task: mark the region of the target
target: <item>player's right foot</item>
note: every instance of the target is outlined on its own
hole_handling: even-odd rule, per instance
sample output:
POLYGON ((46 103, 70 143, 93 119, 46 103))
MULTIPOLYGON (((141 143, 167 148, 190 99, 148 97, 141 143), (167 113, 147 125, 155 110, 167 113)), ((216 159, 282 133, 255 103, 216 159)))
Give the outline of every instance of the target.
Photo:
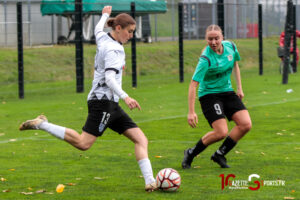
POLYGON ((211 157, 211 161, 212 160, 217 163, 222 167, 220 168, 231 168, 229 167, 231 166, 227 165, 227 161, 225 157, 224 156, 219 154, 215 152, 211 157))
POLYGON ((145 191, 150 192, 154 192, 152 191, 158 190, 158 187, 156 182, 153 182, 153 183, 145 185, 145 191))
POLYGON ((47 118, 45 117, 47 116, 41 115, 36 118, 31 120, 27 120, 27 121, 22 123, 19 128, 19 130, 34 130, 39 129, 39 125, 43 122, 48 122, 47 118))
POLYGON ((184 150, 184 157, 182 163, 182 167, 183 169, 187 169, 191 168, 191 164, 193 160, 194 157, 189 154, 189 152, 190 148, 186 150, 184 150))

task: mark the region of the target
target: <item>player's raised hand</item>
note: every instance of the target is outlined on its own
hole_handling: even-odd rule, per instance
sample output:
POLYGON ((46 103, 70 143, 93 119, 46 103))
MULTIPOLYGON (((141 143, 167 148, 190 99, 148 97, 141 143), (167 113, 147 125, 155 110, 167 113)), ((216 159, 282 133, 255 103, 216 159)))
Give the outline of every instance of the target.
POLYGON ((104 6, 103 11, 102 9, 102 14, 107 13, 109 15, 110 15, 112 10, 112 6, 104 6))
POLYGON ((131 110, 135 108, 139 108, 137 109, 141 110, 141 108, 139 104, 135 99, 128 97, 127 96, 124 100, 127 105, 131 110))
POLYGON ((196 113, 189 113, 188 116, 188 124, 193 128, 195 128, 198 123, 198 117, 196 113))

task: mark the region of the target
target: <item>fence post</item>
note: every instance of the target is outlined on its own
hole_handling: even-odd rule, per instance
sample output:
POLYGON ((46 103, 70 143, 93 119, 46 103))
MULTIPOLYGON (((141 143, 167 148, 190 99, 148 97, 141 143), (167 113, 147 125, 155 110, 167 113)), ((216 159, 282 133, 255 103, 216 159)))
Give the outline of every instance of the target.
POLYGON ((24 98, 24 76, 23 57, 23 36, 22 17, 22 2, 17 2, 17 30, 18 52, 18 84, 19 94, 19 98, 22 99, 24 98))
POLYGON ((295 22, 297 22, 296 13, 296 5, 293 5, 293 72, 297 72, 297 51, 296 53, 297 45, 297 37, 296 33, 297 27, 296 28, 297 23, 295 22))
POLYGON ((180 82, 184 82, 184 64, 183 47, 183 3, 179 3, 178 6, 178 13, 179 31, 179 76, 180 82))
POLYGON ((217 10, 218 20, 218 24, 220 27, 222 29, 224 38, 225 38, 225 22, 224 24, 225 19, 224 6, 224 1, 222 0, 218 0, 217 10))
POLYGON ((82 27, 83 29, 82 22, 82 0, 76 0, 75 3, 75 34, 76 54, 76 87, 77 93, 82 93, 84 90, 84 72, 83 67, 84 69, 83 56, 83 40, 82 27))
POLYGON ((293 5, 292 0, 288 0, 287 5, 287 12, 285 25, 285 29, 284 48, 284 64, 282 82, 283 84, 287 84, 288 82, 288 77, 290 62, 290 45, 292 32, 293 28, 293 24, 291 24, 292 17, 293 5))
POLYGON ((259 4, 258 7, 258 18, 259 32, 258 30, 259 38, 259 75, 263 75, 263 36, 262 38, 263 33, 262 18, 262 4, 259 4))
MULTIPOLYGON (((135 31, 134 31, 132 40, 131 41, 131 45, 132 61, 132 87, 137 87, 137 80, 136 63, 136 38, 135 31)), ((134 20, 135 18, 135 2, 131 2, 131 16, 132 16, 134 20)))

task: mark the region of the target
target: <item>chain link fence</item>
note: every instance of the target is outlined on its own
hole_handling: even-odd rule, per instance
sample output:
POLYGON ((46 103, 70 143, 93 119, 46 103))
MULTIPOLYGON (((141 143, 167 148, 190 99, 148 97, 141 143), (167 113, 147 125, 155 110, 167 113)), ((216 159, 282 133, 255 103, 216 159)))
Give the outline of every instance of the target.
MULTIPOLYGON (((224 33, 226 37, 231 39, 257 37, 257 28, 258 20, 257 13, 258 3, 262 1, 263 7, 263 33, 265 37, 280 34, 284 27, 286 10, 286 2, 281 0, 276 1, 242 0, 225 0, 224 3, 225 28, 224 33)), ((42 2, 39 0, 23 0, 23 27, 24 45, 28 46, 50 44, 56 44, 62 42, 67 38, 74 38, 74 33, 70 32, 72 25, 72 16, 68 15, 48 15, 42 16, 40 7, 42 2)), ((167 12, 162 14, 151 14, 137 17, 138 25, 137 38, 149 42, 156 41, 177 40, 178 32, 178 1, 170 0, 167 3, 167 12), (142 31, 151 33, 143 36, 142 31), (141 29, 144 23, 149 23, 149 26, 145 26, 141 29)), ((184 8, 184 25, 185 39, 203 39, 204 35, 205 29, 209 24, 217 24, 217 0, 183 0, 184 8)), ((16 0, 2 0, 0 3, 0 47, 12 47, 16 46, 17 29, 16 20, 16 0)), ((84 17, 84 35, 87 39, 91 39, 94 26, 98 22, 101 11, 98 13, 84 17)), ((297 16, 297 24, 298 30, 300 25, 300 15, 298 11, 297 16)))
MULTIPOLYGON (((23 31, 24 57, 25 83, 40 83, 60 81, 75 81, 75 46, 71 44, 75 37, 75 33, 72 29, 73 19, 71 15, 42 15, 41 10, 41 0, 23 0, 22 5, 23 31), (64 48, 59 48, 58 43, 69 46, 68 51, 64 48), (34 61, 33 57, 40 57, 38 66, 34 61), (57 52, 60 52, 60 58, 55 57, 57 52), (35 48, 41 48, 38 52, 34 51, 35 48)), ((157 81, 161 80, 160 74, 167 73, 170 75, 163 77, 178 80, 178 29, 178 0, 168 0, 166 13, 138 15, 137 19, 137 40, 146 43, 140 43, 137 52, 138 76, 153 75, 157 74, 157 81), (151 63, 143 63, 144 58, 151 56, 151 47, 147 43, 156 43, 159 47, 159 54, 154 55, 151 63), (163 45, 166 42, 172 42, 171 48, 163 45), (162 59, 167 57, 174 57, 174 59, 162 59), (157 73, 157 66, 161 71, 157 73)), ((263 37, 278 36, 284 29, 286 10, 286 2, 281 0, 224 0, 224 32, 226 39, 247 38, 258 38, 258 3, 262 3, 263 7, 263 37)), ((191 60, 184 60, 185 66, 194 66, 190 68, 185 68, 185 72, 191 73, 193 68, 196 63, 199 56, 199 49, 194 49, 194 42, 188 41, 199 40, 200 44, 205 44, 204 39, 205 30, 208 25, 218 23, 217 7, 218 5, 217 0, 183 0, 183 10, 185 50, 194 55, 195 59, 191 60)), ((10 93, 16 93, 9 88, 17 88, 17 66, 18 64, 16 46, 17 48, 17 24, 16 5, 17 1, 13 0, 0 0, 0 50, 3 52, 16 52, 16 57, 4 56, 0 60, 0 87, 3 86, 8 90, 0 92, 0 96, 3 96, 5 92, 10 93)), ((84 29, 83 34, 85 40, 84 51, 84 63, 85 69, 84 74, 86 78, 92 78, 93 74, 93 65, 96 46, 90 44, 93 43, 93 31, 95 26, 99 20, 101 11, 84 17, 83 22, 84 29)), ((127 57, 127 69, 124 76, 130 75, 131 56, 130 48, 125 46, 127 57)), ((298 11, 297 16, 297 27, 300 28, 300 15, 298 11)), ((296 10, 300 9, 298 4, 296 10)))

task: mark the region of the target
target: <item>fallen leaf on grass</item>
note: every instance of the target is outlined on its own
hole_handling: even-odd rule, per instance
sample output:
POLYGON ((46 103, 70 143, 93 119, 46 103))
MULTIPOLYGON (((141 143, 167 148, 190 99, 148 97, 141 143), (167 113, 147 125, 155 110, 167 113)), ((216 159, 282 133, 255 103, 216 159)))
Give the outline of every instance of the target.
POLYGON ((139 177, 140 178, 144 178, 141 174, 139 177))
POLYGON ((68 186, 75 186, 77 184, 73 183, 67 183, 68 186))
POLYGON ((15 169, 9 169, 9 171, 15 171, 15 169))
POLYGON ((264 156, 265 156, 265 153, 263 152, 260 153, 264 156))
POLYGON ((96 177, 94 177, 94 179, 98 180, 102 180, 106 178, 96 177))
POLYGON ((244 154, 244 152, 240 151, 235 151, 236 154, 244 154))
POLYGON ((22 194, 27 195, 31 195, 35 193, 31 192, 19 192, 22 194))
POLYGON ((285 200, 292 200, 296 198, 293 197, 284 197, 285 200))
POLYGON ((194 166, 194 168, 201 168, 201 166, 194 166))
POLYGON ((295 150, 300 150, 300 147, 295 147, 295 150))
POLYGON ((38 193, 45 193, 47 191, 44 189, 40 189, 42 190, 38 190, 34 193, 40 194, 38 193))
POLYGON ((162 156, 155 156, 155 158, 162 158, 162 156))
POLYGON ((7 190, 2 190, 3 193, 11 192, 11 190, 9 189, 5 189, 7 190))
POLYGON ((28 187, 27 190, 31 191, 34 190, 30 187, 28 187))
POLYGON ((284 135, 281 133, 275 133, 278 135, 284 135))
POLYGON ((3 182, 8 180, 2 177, 1 178, 0 180, 3 182))
POLYGON ((4 133, 0 133, 0 136, 4 136, 6 134, 4 133))
POLYGON ((62 193, 65 187, 66 186, 62 184, 58 184, 56 188, 56 192, 58 193, 62 193))
POLYGON ((16 139, 9 139, 10 142, 14 142, 18 140, 16 139))

